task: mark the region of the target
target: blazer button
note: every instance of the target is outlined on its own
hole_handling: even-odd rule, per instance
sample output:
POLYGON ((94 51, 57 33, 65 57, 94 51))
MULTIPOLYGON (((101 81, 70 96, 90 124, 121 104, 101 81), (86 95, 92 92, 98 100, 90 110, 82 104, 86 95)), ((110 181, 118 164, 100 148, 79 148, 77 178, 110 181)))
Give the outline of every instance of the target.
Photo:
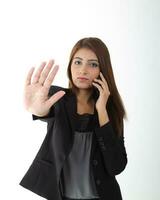
POLYGON ((99 141, 103 141, 103 137, 102 136, 98 138, 99 141))
POLYGON ((104 142, 100 141, 99 143, 102 147, 104 144, 104 142))
POLYGON ((106 149, 106 147, 105 146, 101 146, 101 148, 104 152, 106 149))
POLYGON ((101 183, 101 182, 98 178, 96 181, 97 186, 98 185, 102 184, 101 183))
POLYGON ((97 166, 98 162, 97 160, 93 160, 93 165, 96 166, 97 166))

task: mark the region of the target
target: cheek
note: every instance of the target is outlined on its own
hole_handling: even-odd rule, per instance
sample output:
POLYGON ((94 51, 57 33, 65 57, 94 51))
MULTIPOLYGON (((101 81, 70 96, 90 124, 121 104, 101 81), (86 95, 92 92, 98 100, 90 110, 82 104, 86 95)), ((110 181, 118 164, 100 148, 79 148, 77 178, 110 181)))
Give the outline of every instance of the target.
POLYGON ((71 76, 73 81, 76 73, 75 69, 74 71, 72 67, 71 70, 71 76))
POLYGON ((99 76, 100 72, 100 70, 98 68, 95 72, 94 70, 93 77, 93 78, 97 78, 99 76))
POLYGON ((73 73, 73 69, 72 65, 70 69, 71 71, 71 76, 73 73))

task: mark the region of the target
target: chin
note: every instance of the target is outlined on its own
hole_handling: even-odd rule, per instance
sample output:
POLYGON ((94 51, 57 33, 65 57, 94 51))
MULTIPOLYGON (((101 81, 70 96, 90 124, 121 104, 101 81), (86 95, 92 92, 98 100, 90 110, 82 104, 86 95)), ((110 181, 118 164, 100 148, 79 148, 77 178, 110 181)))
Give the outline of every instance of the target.
POLYGON ((78 82, 73 82, 74 86, 79 89, 90 89, 94 86, 92 84, 88 83, 78 83, 80 82, 76 83, 78 82))
POLYGON ((86 85, 81 86, 83 85, 74 85, 79 89, 91 89, 93 87, 89 85, 84 86, 86 85))

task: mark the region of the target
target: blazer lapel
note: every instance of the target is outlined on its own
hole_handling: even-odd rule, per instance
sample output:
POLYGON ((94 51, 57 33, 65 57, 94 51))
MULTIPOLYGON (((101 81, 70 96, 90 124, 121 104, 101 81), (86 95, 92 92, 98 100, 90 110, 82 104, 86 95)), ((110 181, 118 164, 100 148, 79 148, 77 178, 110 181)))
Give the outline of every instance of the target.
POLYGON ((77 102, 75 94, 71 93, 73 94, 70 94, 67 96, 65 105, 67 113, 66 113, 68 118, 69 124, 70 122, 70 126, 71 128, 73 133, 75 130, 75 124, 77 109, 77 102))

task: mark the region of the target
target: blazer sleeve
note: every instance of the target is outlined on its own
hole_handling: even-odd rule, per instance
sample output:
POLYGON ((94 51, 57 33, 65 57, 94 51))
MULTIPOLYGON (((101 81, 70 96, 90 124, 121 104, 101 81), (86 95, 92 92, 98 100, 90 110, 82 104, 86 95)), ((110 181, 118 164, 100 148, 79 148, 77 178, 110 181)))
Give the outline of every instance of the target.
POLYGON ((34 115, 33 113, 32 115, 32 119, 35 120, 39 119, 40 120, 45 122, 49 122, 47 121, 50 120, 54 119, 54 107, 53 105, 50 109, 49 113, 45 116, 42 117, 34 115))
POLYGON ((127 155, 124 143, 124 137, 122 133, 122 135, 118 137, 115 133, 110 122, 107 122, 106 124, 101 127, 96 128, 95 131, 96 137, 100 148, 103 156, 102 156, 104 160, 104 164, 106 169, 111 176, 114 176, 120 174, 125 168, 128 161, 127 156, 127 155))

